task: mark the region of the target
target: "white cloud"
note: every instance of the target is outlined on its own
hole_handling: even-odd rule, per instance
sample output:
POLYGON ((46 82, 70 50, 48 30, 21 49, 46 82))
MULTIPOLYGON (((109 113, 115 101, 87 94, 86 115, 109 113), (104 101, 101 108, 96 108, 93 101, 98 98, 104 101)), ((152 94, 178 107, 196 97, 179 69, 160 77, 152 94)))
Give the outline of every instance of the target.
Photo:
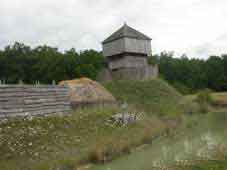
POLYGON ((48 0, 30 1, 32 0, 0 0, 0 49, 16 40, 33 46, 42 44, 46 44, 59 47, 62 49, 68 49, 73 47, 79 50, 91 48, 101 50, 101 42, 110 34, 121 26, 125 20, 131 26, 153 38, 152 45, 155 52, 159 52, 165 50, 170 51, 174 51, 178 54, 186 53, 197 57, 206 57, 212 53, 220 54, 226 52, 227 37, 227 23, 225 22, 227 14, 226 5, 227 7, 227 1, 223 0, 214 1, 212 0, 192 0, 188 1, 176 0, 168 1, 170 0, 123 0, 119 1, 113 0, 68 0, 64 1, 48 0))

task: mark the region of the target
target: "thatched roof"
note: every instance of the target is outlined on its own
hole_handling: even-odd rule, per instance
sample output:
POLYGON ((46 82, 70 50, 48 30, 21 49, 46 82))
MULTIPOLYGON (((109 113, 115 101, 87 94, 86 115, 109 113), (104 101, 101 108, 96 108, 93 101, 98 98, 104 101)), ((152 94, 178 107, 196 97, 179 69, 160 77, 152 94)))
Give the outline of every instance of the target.
POLYGON ((76 104, 80 104, 80 103, 84 104, 89 103, 87 104, 92 103, 92 104, 99 103, 116 102, 116 101, 112 94, 105 89, 102 85, 95 81, 91 80, 87 78, 82 78, 78 79, 65 81, 60 82, 59 85, 61 85, 68 86, 70 89, 70 97, 71 103, 76 104))
POLYGON ((140 32, 132 28, 126 24, 123 25, 125 26, 123 26, 118 30, 110 36, 105 40, 104 39, 103 44, 111 42, 115 40, 120 39, 125 37, 137 39, 146 40, 151 40, 151 38, 140 32))

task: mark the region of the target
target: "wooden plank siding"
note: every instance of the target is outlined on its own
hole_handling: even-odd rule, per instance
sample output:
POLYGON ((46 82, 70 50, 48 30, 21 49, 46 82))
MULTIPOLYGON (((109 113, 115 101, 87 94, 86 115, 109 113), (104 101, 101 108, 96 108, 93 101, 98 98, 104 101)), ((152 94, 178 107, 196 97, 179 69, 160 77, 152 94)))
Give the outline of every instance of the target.
POLYGON ((67 87, 63 87, 48 85, 41 85, 37 86, 27 85, 0 85, 0 118, 14 117, 19 116, 35 115, 58 114, 65 114, 69 113, 71 109, 69 97, 69 90, 67 87))

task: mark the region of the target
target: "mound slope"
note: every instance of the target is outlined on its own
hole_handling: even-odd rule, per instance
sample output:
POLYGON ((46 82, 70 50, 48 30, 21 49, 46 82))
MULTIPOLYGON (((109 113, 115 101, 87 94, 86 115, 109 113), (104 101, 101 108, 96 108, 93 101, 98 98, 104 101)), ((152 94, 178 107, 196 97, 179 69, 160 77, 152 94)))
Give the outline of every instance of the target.
POLYGON ((115 103, 116 101, 112 94, 107 91, 104 87, 97 82, 89 79, 87 78, 79 78, 81 79, 77 79, 65 81, 60 82, 59 85, 61 85, 68 86, 70 89, 70 100, 73 106, 81 105, 86 104, 100 104, 111 103, 115 103))
MULTIPOLYGON (((106 88, 115 96, 117 100, 123 103, 125 103, 125 102, 134 107, 134 109, 145 111, 151 113, 159 114, 164 115, 174 115, 178 114, 183 113, 185 109, 184 98, 182 95, 167 83, 165 81, 158 79, 153 79, 155 80, 143 81, 120 81, 110 82, 106 84, 105 85, 106 88)), ((185 107, 190 107, 189 105, 185 107)))

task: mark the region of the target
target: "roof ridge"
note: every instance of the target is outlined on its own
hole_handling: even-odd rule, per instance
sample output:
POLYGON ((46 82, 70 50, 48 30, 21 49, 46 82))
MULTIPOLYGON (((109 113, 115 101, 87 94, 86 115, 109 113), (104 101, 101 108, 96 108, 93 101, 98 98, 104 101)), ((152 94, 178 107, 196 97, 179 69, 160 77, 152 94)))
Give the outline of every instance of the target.
POLYGON ((125 23, 124 22, 123 29, 123 35, 127 33, 127 31, 128 25, 125 23))
POLYGON ((124 37, 126 37, 138 39, 147 40, 151 40, 151 38, 140 32, 124 23, 124 25, 119 29, 108 37, 108 38, 103 41, 103 45, 105 43, 111 42, 115 40, 120 39, 124 37))

